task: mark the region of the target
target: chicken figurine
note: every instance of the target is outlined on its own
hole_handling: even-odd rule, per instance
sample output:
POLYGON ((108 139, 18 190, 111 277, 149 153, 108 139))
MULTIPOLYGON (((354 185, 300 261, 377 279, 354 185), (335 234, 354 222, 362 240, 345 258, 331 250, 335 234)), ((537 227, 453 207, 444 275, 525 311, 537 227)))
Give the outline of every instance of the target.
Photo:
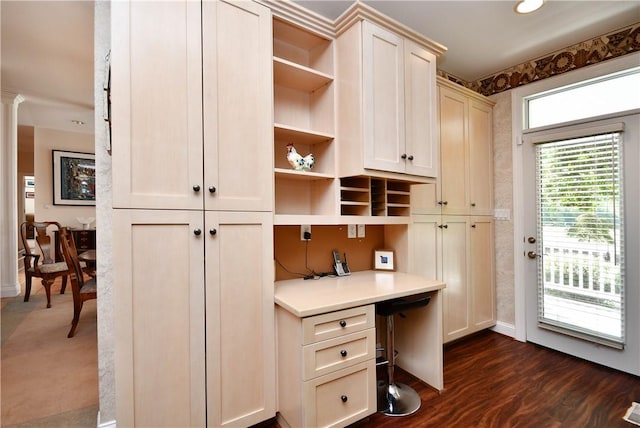
POLYGON ((287 144, 287 159, 290 164, 294 170, 299 171, 308 171, 314 167, 315 161, 313 154, 309 154, 304 157, 298 154, 293 144, 287 144))

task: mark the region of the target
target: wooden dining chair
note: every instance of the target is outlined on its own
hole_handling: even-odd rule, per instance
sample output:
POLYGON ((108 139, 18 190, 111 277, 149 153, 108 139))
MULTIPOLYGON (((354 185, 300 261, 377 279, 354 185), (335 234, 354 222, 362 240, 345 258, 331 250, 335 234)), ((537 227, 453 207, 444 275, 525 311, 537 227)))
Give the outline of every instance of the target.
POLYGON ((48 230, 61 229, 60 223, 54 222, 30 222, 28 221, 21 224, 20 232, 25 254, 24 259, 25 281, 25 293, 24 302, 28 302, 30 297, 33 277, 41 278, 42 284, 45 289, 47 300, 47 308, 51 308, 51 286, 57 277, 62 277, 62 285, 60 293, 64 294, 67 283, 67 277, 71 273, 65 261, 57 262, 52 258, 51 251, 53 246, 51 237, 47 234, 48 230), (36 243, 40 250, 40 254, 35 253, 31 248, 29 241, 29 236, 34 236, 36 243))
POLYGON ((70 338, 74 336, 82 308, 85 301, 97 298, 96 288, 96 279, 92 278, 85 281, 84 272, 79 260, 73 236, 64 226, 60 233, 60 238, 63 252, 66 263, 70 266, 71 274, 71 286, 73 295, 74 311, 72 325, 67 337, 70 338))

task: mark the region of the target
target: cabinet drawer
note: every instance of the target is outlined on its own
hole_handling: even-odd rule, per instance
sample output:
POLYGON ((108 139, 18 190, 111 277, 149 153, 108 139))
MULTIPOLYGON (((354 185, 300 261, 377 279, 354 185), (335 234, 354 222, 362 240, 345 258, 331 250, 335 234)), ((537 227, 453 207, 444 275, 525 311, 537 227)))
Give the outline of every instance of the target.
POLYGON ((375 412, 377 404, 376 399, 375 370, 375 360, 368 361, 315 379, 304 383, 304 407, 307 412, 305 416, 305 426, 312 427, 343 427, 375 412))
POLYGON ((325 341, 315 343, 303 347, 303 354, 304 380, 309 380, 353 365, 371 359, 375 359, 375 329, 369 329, 362 331, 342 336, 325 341))
POLYGON ((305 318, 302 320, 303 328, 303 345, 330 339, 339 336, 375 327, 375 320, 374 305, 368 305, 329 313, 305 318))

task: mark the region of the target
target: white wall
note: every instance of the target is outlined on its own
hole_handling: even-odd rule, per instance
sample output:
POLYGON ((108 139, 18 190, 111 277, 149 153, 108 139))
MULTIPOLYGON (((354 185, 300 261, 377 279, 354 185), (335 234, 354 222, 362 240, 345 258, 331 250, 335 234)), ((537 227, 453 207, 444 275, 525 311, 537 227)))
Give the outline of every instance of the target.
MULTIPOLYGON (((36 221, 57 221, 64 226, 78 228, 82 227, 75 217, 96 217, 96 211, 94 206, 69 206, 53 205, 52 170, 52 150, 63 150, 86 153, 94 153, 94 134, 89 134, 61 131, 49 129, 35 128, 34 133, 34 166, 36 182, 35 217, 36 221)), ((91 227, 96 227, 94 222, 91 227)))

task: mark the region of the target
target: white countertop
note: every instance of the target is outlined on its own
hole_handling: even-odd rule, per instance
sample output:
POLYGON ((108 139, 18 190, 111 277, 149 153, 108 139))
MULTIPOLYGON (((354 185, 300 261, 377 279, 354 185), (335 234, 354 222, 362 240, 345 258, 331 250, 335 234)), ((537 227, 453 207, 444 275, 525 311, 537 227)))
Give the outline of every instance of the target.
POLYGON ((275 303, 299 317, 305 317, 378 302, 391 299, 434 291, 445 288, 445 284, 441 281, 428 279, 421 276, 397 272, 371 271, 353 272, 350 276, 340 277, 325 277, 315 280, 292 279, 275 282, 275 303))

